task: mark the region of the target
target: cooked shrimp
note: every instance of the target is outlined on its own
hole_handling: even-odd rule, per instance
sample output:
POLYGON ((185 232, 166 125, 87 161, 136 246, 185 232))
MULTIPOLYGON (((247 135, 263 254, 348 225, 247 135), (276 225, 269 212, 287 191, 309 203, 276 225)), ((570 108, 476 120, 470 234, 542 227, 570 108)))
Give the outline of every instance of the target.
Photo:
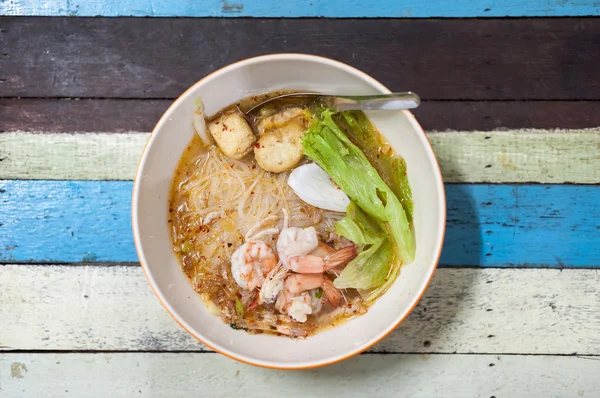
POLYGON ((308 254, 321 257, 325 257, 333 254, 337 251, 332 247, 323 242, 319 241, 317 247, 312 251, 308 253, 306 254, 308 254))
POLYGON ((333 252, 329 253, 324 248, 319 248, 307 255, 288 257, 288 265, 289 269, 295 272, 303 274, 319 274, 346 264, 356 257, 357 253, 356 246, 352 245, 333 252))
POLYGON ((284 290, 292 294, 299 294, 299 293, 318 288, 322 288, 325 296, 332 305, 337 306, 339 305, 343 298, 341 291, 334 287, 334 286, 330 279, 323 274, 291 274, 286 279, 284 283, 284 290))
POLYGON ((259 294, 259 304, 266 303, 274 303, 277 297, 283 288, 285 279, 289 272, 289 270, 280 263, 276 267, 271 270, 267 276, 266 276, 259 294))
POLYGON ((262 286, 265 277, 270 271, 276 267, 278 261, 276 256, 272 249, 265 243, 261 241, 249 241, 237 248, 231 256, 231 270, 233 277, 238 285, 242 288, 248 290, 252 290, 258 287, 262 286))
POLYGON ((316 249, 319 243, 317 233, 314 227, 303 228, 291 227, 282 230, 277 241, 276 248, 280 259, 284 265, 288 265, 288 258, 294 256, 302 256, 307 254, 316 249))
POLYGON ((294 295, 283 290, 279 296, 275 306, 278 310, 280 312, 288 315, 297 321, 302 323, 307 321, 307 315, 312 314, 312 300, 310 295, 308 292, 304 292, 294 295))
POLYGON ((321 303, 314 303, 313 297, 308 291, 313 289, 322 288, 326 298, 333 306, 339 306, 343 298, 343 293, 334 287, 332 282, 323 274, 314 274, 310 275, 296 274, 291 274, 285 280, 283 289, 277 299, 275 306, 280 312, 288 315, 298 322, 305 322, 308 315, 321 309, 321 303))

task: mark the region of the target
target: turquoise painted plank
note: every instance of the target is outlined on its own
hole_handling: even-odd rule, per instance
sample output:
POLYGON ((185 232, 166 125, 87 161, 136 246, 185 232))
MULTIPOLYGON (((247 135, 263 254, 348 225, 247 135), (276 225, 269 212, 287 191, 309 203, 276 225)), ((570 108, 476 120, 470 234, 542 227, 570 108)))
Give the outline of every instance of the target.
MULTIPOLYGON (((450 266, 539 267, 600 267, 600 207, 596 205, 600 194, 600 186, 550 185, 489 185, 447 184, 448 221, 446 239, 441 264, 450 266)), ((0 180, 0 262, 92 262, 99 261, 118 262, 137 261, 130 225, 130 200, 132 181, 90 181, 0 180)))
POLYGON ((284 17, 288 18, 303 17, 407 17, 418 18, 441 17, 500 17, 589 16, 600 15, 600 3, 596 0, 461 0, 449 1, 445 0, 425 1, 400 0, 298 0, 291 2, 276 0, 183 0, 179 1, 165 0, 2 0, 0 4, 0 15, 25 16, 129 16, 144 17, 148 16, 167 17, 172 16, 195 17, 284 17))

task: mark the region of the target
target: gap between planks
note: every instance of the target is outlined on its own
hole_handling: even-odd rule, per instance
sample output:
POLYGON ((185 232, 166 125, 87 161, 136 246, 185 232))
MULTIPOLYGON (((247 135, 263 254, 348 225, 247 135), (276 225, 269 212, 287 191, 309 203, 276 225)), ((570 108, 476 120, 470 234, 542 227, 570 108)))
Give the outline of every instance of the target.
MULTIPOLYGON (((376 353, 447 353, 470 354, 600 355, 600 270, 467 269, 438 269, 424 297, 407 319, 392 334, 369 351, 376 353)), ((207 351, 204 347, 179 327, 161 306, 148 285, 141 268, 125 266, 83 266, 77 267, 26 265, 0 265, 0 319, 4 320, 0 333, 0 351, 30 350, 73 351, 207 351)))
MULTIPOLYGON (((456 183, 521 183, 525 182, 595 184, 600 183, 600 128, 571 130, 541 130, 527 129, 487 132, 431 132, 427 134, 432 144, 440 165, 445 182, 456 183)), ((0 179, 133 180, 141 153, 148 138, 149 133, 83 133, 75 134, 53 133, 12 132, 0 134, 0 179)))

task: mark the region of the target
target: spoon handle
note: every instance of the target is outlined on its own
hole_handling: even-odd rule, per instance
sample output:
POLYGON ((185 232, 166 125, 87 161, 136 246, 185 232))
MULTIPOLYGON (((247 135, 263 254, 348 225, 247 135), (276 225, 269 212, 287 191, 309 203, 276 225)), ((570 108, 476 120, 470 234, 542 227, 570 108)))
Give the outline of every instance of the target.
POLYGON ((366 96, 331 96, 326 99, 326 103, 337 111, 358 110, 397 110, 412 109, 418 107, 421 101, 419 96, 415 93, 409 92, 385 94, 366 96))

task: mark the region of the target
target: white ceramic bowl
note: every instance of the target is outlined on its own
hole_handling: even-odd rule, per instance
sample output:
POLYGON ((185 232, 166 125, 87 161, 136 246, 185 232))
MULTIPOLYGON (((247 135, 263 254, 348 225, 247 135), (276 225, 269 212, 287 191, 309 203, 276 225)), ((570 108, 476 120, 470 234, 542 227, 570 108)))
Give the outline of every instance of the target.
POLYGON ((182 327, 207 346, 236 360, 260 366, 284 369, 296 369, 320 366, 340 361, 366 350, 389 334, 412 310, 424 292, 435 270, 441 251, 445 229, 445 195, 441 174, 433 151, 421 127, 409 111, 368 113, 370 119, 405 160, 414 200, 414 222, 416 237, 416 258, 412 264, 404 266, 396 282, 365 314, 339 326, 302 340, 266 335, 252 335, 231 328, 209 312, 184 275, 172 250, 168 225, 168 197, 174 171, 182 153, 194 134, 191 121, 195 98, 201 97, 208 115, 214 114, 224 107, 253 94, 283 89, 312 90, 335 94, 364 94, 389 93, 387 88, 369 76, 345 64, 321 57, 298 54, 277 54, 248 59, 225 67, 207 76, 191 87, 169 107, 154 129, 140 160, 133 190, 132 211, 133 232, 139 259, 152 288, 165 308, 182 327))

